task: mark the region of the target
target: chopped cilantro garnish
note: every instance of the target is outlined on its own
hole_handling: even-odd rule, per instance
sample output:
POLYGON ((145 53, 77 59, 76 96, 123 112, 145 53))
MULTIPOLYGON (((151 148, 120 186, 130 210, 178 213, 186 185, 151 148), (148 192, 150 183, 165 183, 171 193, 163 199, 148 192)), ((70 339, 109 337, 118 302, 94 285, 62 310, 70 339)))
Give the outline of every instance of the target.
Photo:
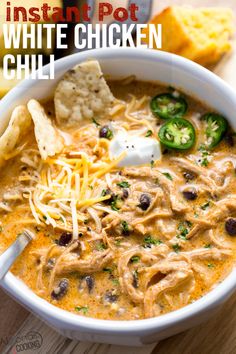
POLYGON ((166 172, 161 173, 167 178, 172 181, 173 179, 173 178, 170 173, 166 172))
POLYGON ((206 150, 206 149, 205 145, 201 144, 198 149, 198 151, 202 151, 206 150))
POLYGON ((103 271, 109 273, 110 275, 111 273, 112 275, 113 269, 109 267, 105 267, 104 269, 103 267, 103 271))
POLYGON ((112 279, 112 283, 116 286, 119 286, 120 285, 119 280, 117 277, 116 279, 112 279))
POLYGON ((113 137, 113 133, 111 129, 108 129, 106 134, 106 138, 109 140, 111 140, 113 137))
POLYGON ((207 158, 203 158, 201 161, 201 166, 206 167, 209 165, 209 162, 207 158))
POLYGON ((127 221, 123 220, 122 222, 121 220, 122 234, 128 236, 130 232, 129 226, 127 221))
POLYGON ((186 234, 188 233, 188 229, 192 227, 192 223, 189 221, 188 220, 181 222, 178 226, 178 230, 181 231, 181 234, 186 234))
POLYGON ((187 240, 187 237, 186 237, 190 231, 191 227, 192 227, 192 223, 188 221, 184 221, 182 222, 178 225, 178 229, 180 232, 180 234, 176 236, 178 237, 176 238, 180 238, 184 240, 187 240))
POLYGON ((216 266, 214 264, 210 263, 209 262, 207 266, 209 267, 207 268, 214 268, 216 266))
POLYGON ((201 145, 198 150, 201 151, 202 159, 200 161, 200 165, 206 167, 207 167, 209 163, 208 156, 210 155, 209 150, 208 152, 205 145, 201 145))
POLYGON ((122 188, 129 188, 130 186, 130 185, 127 181, 123 181, 118 183, 117 182, 117 186, 118 186, 122 188))
POLYGON ((111 209, 114 211, 119 211, 119 209, 116 204, 116 201, 112 201, 111 204, 111 209))
POLYGON ((180 246, 179 244, 176 244, 172 245, 173 250, 177 253, 179 252, 181 247, 180 246))
POLYGON ((151 164, 151 168, 153 168, 155 163, 154 159, 153 161, 152 159, 150 163, 151 164))
POLYGON ((92 117, 92 121, 97 127, 100 126, 100 123, 95 120, 97 119, 93 118, 92 117))
POLYGON ((206 248, 211 248, 212 247, 211 244, 207 244, 203 247, 206 248))
POLYGON ((207 155, 209 155, 209 151, 208 153, 207 148, 204 144, 201 144, 198 149, 199 152, 200 150, 202 154, 206 156, 207 155))
POLYGON ((149 137, 152 136, 153 133, 152 130, 148 130, 145 136, 145 137, 149 137))
POLYGON ((210 203, 211 204, 209 200, 208 202, 207 202, 200 207, 202 210, 205 210, 210 207, 210 203))
POLYGON ((105 189, 103 189, 101 195, 103 197, 107 195, 107 190, 105 189))
POLYGON ((121 207, 121 198, 120 200, 119 196, 114 196, 113 201, 111 203, 111 209, 115 211, 119 211, 121 207))
POLYGON ((202 152, 202 156, 205 157, 210 155, 211 154, 207 151, 205 150, 203 151, 202 152))
POLYGON ((96 250, 100 251, 104 251, 106 249, 106 245, 102 242, 99 242, 96 246, 96 250))
POLYGON ((134 256, 130 259, 131 263, 136 263, 140 261, 140 257, 138 256, 134 256))
POLYGON ((180 234, 176 236, 178 239, 181 239, 185 241, 187 240, 187 236, 185 235, 180 234))
POLYGON ((82 311, 84 315, 87 314, 89 309, 88 310, 88 306, 76 306, 75 309, 77 311, 82 311))
POLYGON ((144 245, 142 246, 151 248, 152 245, 158 245, 162 243, 162 241, 160 240, 155 239, 150 235, 144 238, 144 245))

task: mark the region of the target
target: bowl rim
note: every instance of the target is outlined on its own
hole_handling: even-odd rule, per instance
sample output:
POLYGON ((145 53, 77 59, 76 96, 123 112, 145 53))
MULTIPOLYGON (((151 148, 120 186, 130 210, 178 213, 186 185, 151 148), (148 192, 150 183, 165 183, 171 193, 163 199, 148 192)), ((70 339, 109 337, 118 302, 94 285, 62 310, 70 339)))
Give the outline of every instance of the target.
MULTIPOLYGON (((18 301, 42 317, 46 320, 50 318, 54 325, 61 327, 65 326, 74 330, 78 329, 98 333, 125 335, 150 333, 163 330, 169 327, 197 316, 204 312, 215 308, 225 301, 236 289, 236 268, 216 287, 201 298, 190 304, 182 308, 157 317, 145 319, 133 320, 105 320, 77 315, 59 308, 51 304, 38 296, 22 282, 9 272, 0 283, 0 285, 18 301)), ((103 48, 74 54, 55 61, 55 72, 63 69, 67 63, 72 62, 76 59, 80 62, 90 57, 100 60, 105 59, 119 58, 140 59, 163 62, 195 74, 204 81, 217 86, 220 92, 225 95, 236 104, 236 92, 225 82, 210 71, 195 63, 189 60, 179 56, 165 52, 147 49, 127 48, 103 48)), ((0 102, 0 113, 8 109, 8 105, 14 101, 15 97, 19 96, 37 84, 32 78, 21 82, 6 95, 0 102)), ((49 71, 49 64, 44 67, 45 72, 49 71)))

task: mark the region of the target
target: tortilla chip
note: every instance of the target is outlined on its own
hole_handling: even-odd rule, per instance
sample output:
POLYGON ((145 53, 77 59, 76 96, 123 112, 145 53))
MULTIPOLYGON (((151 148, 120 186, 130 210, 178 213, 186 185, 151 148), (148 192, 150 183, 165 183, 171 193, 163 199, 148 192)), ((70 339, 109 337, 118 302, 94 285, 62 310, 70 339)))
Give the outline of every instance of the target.
POLYGON ((69 126, 77 125, 83 119, 97 118, 105 115, 108 113, 108 109, 114 101, 114 97, 109 88, 103 76, 99 63, 96 61, 88 61, 74 67, 73 69, 67 72, 59 83, 56 89, 54 98, 56 115, 57 122, 61 125, 65 124, 69 126))
POLYGON ((39 150, 41 156, 43 160, 46 160, 49 156, 53 156, 58 153, 60 153, 64 146, 63 139, 59 134, 55 128, 53 127, 52 123, 47 116, 44 109, 38 101, 31 99, 27 105, 29 111, 32 117, 34 124, 35 135, 39 150))
POLYGON ((8 160, 7 155, 11 154, 17 146, 21 141, 23 136, 27 131, 31 124, 31 117, 28 111, 26 106, 21 105, 16 107, 13 111, 11 117, 8 127, 0 138, 0 167, 2 167, 6 162, 8 160))

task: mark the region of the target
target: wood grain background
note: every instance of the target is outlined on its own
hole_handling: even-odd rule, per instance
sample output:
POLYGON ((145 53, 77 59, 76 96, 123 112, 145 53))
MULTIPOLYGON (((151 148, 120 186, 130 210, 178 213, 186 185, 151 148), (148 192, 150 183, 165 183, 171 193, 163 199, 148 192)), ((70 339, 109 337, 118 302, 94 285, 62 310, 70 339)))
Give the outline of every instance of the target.
MULTIPOLYGON (((25 329, 40 329, 44 336, 45 347, 42 347, 40 351, 32 351, 32 353, 55 353, 118 354, 121 350, 125 354, 148 354, 152 352, 152 347, 144 349, 120 349, 116 347, 95 345, 90 347, 85 343, 79 343, 62 337, 57 334, 31 315, 23 308, 14 301, 0 289, 0 353, 10 353, 13 338, 16 334, 25 329)), ((236 293, 223 307, 218 314, 206 323, 195 328, 160 342, 153 351, 153 354, 199 354, 236 354, 236 293)), ((153 6, 153 14, 167 6, 175 4, 182 5, 184 4, 196 6, 230 6, 236 12, 236 0, 191 0, 187 1, 177 0, 155 0, 153 6)), ((226 59, 216 68, 216 72, 236 88, 236 56, 226 59)), ((119 7, 121 2, 117 0, 119 7)))

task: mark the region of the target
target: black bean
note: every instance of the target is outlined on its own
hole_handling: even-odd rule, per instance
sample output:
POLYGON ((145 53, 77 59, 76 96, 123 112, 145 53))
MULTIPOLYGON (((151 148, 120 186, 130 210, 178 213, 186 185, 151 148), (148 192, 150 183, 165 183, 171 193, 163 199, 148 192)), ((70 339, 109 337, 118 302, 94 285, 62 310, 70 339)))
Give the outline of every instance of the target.
POLYGON ((122 235, 127 236, 129 236, 131 231, 130 227, 127 221, 124 220, 122 221, 121 222, 122 235))
POLYGON ((106 302, 112 303, 117 302, 118 298, 118 295, 111 291, 107 291, 105 294, 104 299, 106 302))
POLYGON ((70 232, 63 232, 60 237, 58 243, 59 246, 67 246, 72 240, 72 233, 70 232))
POLYGON ((142 194, 140 197, 139 202, 140 200, 140 204, 137 206, 140 208, 144 211, 145 211, 149 208, 151 203, 151 199, 149 195, 145 194, 142 194))
POLYGON ((183 195, 186 200, 190 200, 192 201, 197 199, 197 195, 198 196, 196 191, 194 190, 185 190, 187 191, 183 191, 183 195))
POLYGON ((122 191, 122 195, 123 199, 127 199, 129 196, 129 191, 127 189, 123 189, 122 191))
POLYGON ((57 287, 54 288, 51 294, 51 297, 56 300, 59 300, 66 295, 67 292, 69 287, 69 283, 68 279, 62 279, 59 283, 57 287))
POLYGON ((191 172, 189 171, 187 171, 183 173, 183 175, 186 180, 187 181, 191 181, 195 179, 195 175, 191 172))
POLYGON ((113 136, 113 134, 111 130, 108 125, 106 125, 102 127, 101 128, 99 132, 99 137, 101 138, 105 138, 110 140, 113 136))
POLYGON ((89 276, 85 276, 85 278, 86 284, 88 288, 88 292, 91 293, 92 289, 93 291, 94 285, 95 282, 93 277, 88 275, 89 276))
POLYGON ((109 188, 105 190, 104 190, 102 194, 102 196, 110 196, 110 199, 104 200, 103 203, 110 205, 114 200, 115 202, 116 197, 115 193, 113 193, 109 188))
POLYGON ((225 223, 225 229, 227 233, 231 236, 236 236, 236 218, 228 218, 225 223))

